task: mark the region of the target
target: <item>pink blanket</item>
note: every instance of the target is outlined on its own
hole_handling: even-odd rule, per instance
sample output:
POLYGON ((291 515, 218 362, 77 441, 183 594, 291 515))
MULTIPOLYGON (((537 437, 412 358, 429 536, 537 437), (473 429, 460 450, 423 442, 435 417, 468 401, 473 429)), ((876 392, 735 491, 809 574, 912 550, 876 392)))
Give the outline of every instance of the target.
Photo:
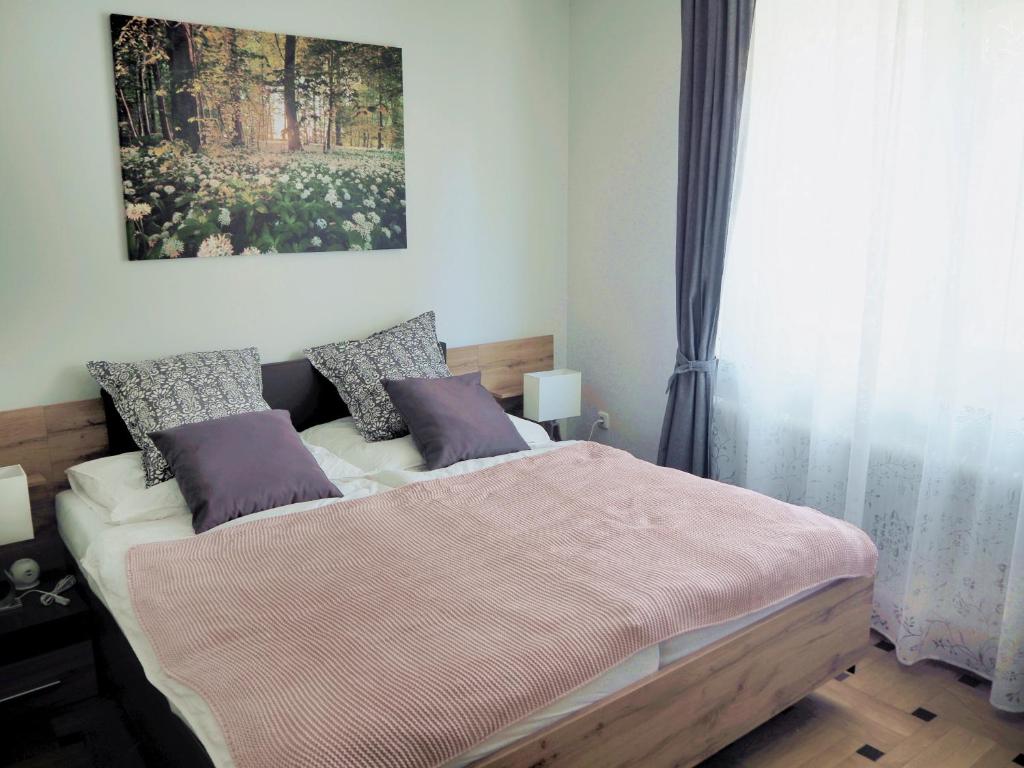
POLYGON ((658 467, 598 444, 586 443, 456 477, 431 481, 310 511, 219 529, 190 539, 138 546, 128 553, 127 570, 133 606, 167 674, 200 694, 214 712, 238 767, 331 766, 406 768, 436 766, 598 676, 633 653, 680 633, 740 616, 832 579, 873 574, 877 555, 869 538, 852 525, 751 492, 658 467))

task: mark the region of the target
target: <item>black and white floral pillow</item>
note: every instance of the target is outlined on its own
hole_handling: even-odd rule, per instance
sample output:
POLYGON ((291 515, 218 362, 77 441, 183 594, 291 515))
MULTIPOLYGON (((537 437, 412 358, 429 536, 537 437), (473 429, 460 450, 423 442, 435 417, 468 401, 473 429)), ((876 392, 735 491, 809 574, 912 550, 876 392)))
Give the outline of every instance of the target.
POLYGON ((408 428, 383 387, 383 381, 410 378, 439 378, 451 376, 438 345, 434 312, 430 311, 391 328, 378 332, 363 340, 334 343, 305 350, 306 355, 316 369, 332 382, 350 410, 355 426, 364 439, 372 442, 400 437, 408 432, 408 428))
POLYGON ((192 353, 132 363, 92 361, 85 365, 97 383, 111 395, 114 404, 140 450, 148 487, 171 478, 173 474, 162 455, 147 435, 152 432, 236 414, 270 409, 262 396, 262 382, 259 351, 255 348, 192 353))

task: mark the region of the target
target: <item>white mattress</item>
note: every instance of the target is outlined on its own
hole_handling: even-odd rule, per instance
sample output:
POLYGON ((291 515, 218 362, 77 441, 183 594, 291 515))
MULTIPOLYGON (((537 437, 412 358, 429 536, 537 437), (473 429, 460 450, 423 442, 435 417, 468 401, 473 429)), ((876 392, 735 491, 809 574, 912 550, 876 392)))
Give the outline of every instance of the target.
MULTIPOLYGON (((123 578, 123 555, 129 547, 142 542, 186 537, 191 534, 190 520, 185 515, 160 521, 121 525, 110 525, 80 497, 69 490, 57 495, 56 510, 59 531, 69 550, 79 563, 90 587, 112 614, 138 657, 149 681, 168 698, 172 708, 197 736, 218 768, 233 768, 234 763, 215 718, 205 701, 191 690, 166 676, 135 617, 123 578)), ((669 664, 761 619, 825 585, 821 585, 762 610, 723 624, 688 632, 635 654, 590 683, 504 730, 447 764, 446 768, 458 768, 538 730, 567 715, 609 696, 669 664)), ((259 513, 258 517, 291 512, 299 513, 311 505, 294 505, 288 508, 259 513)), ((390 485, 400 484, 391 476, 385 482, 390 485)))

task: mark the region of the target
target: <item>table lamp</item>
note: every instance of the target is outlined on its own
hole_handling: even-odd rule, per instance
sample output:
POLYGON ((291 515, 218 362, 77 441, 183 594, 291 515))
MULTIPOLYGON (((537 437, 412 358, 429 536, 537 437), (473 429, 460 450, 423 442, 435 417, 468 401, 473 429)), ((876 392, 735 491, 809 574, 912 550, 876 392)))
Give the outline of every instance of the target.
MULTIPOLYGON (((31 513, 27 476, 20 465, 0 467, 0 545, 12 544, 32 539, 34 535, 31 513)), ((0 568, 0 613, 19 609, 22 604, 13 579, 8 571, 0 568)))
POLYGON ((538 422, 554 423, 549 430, 553 439, 560 439, 557 420, 579 416, 581 411, 581 372, 569 369, 556 369, 556 370, 537 372, 524 374, 524 383, 523 414, 525 418, 538 422))
POLYGON ((0 468, 0 546, 32 539, 34 536, 27 477, 23 469, 19 464, 0 468))

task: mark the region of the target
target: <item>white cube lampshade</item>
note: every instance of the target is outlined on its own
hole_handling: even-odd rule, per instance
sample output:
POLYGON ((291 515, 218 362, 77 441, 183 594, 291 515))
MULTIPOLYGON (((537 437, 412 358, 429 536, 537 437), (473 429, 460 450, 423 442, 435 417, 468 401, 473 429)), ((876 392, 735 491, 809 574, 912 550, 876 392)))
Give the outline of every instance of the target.
POLYGON ((23 469, 19 464, 0 468, 0 545, 9 544, 28 540, 34 537, 27 478, 23 469))
POLYGON ((524 418, 540 422, 580 416, 581 396, 581 372, 567 369, 556 370, 524 374, 524 389, 523 412, 524 418))

